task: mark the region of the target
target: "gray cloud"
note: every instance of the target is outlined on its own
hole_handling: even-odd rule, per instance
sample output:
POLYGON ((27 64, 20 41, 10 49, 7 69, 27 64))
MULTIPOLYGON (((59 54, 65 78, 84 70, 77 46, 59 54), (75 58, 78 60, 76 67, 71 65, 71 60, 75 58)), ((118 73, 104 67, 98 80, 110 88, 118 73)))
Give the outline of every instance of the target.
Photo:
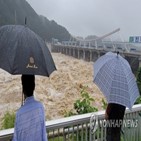
POLYGON ((59 24, 67 28, 67 29, 72 35, 77 36, 82 36, 84 37, 88 35, 96 35, 100 36, 113 30, 120 27, 121 31, 119 33, 122 39, 124 40, 128 40, 128 37, 132 35, 141 35, 141 31, 140 29, 141 23, 141 19, 140 15, 141 11, 140 5, 141 7, 141 1, 139 0, 39 0, 27 0, 37 13, 45 16, 50 20, 54 20, 59 24))

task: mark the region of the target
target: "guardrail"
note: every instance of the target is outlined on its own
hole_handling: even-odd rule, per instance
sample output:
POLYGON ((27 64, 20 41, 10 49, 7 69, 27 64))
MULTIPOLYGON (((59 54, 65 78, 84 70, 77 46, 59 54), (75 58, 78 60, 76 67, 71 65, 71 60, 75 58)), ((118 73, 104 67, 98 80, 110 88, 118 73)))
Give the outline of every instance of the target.
MULTIPOLYGON (((105 121, 104 116, 105 111, 100 111, 98 112, 80 115, 73 116, 59 119, 55 120, 47 121, 46 123, 46 127, 49 141, 106 141, 106 126, 103 126, 105 121), (95 125, 95 120, 93 120, 93 115, 97 117, 96 123, 95 125)), ((126 126, 124 126, 122 130, 123 132, 122 137, 124 141, 140 141, 141 139, 141 116, 140 118, 141 110, 141 104, 137 104, 139 105, 134 105, 132 111, 131 111, 128 109, 126 109, 125 120, 128 122, 123 124, 125 125, 126 124, 126 126), (131 122, 131 118, 133 122, 132 124, 131 122)), ((4 130, 0 131, 0 141, 11 141, 13 135, 14 129, 7 129, 9 130, 4 130)))

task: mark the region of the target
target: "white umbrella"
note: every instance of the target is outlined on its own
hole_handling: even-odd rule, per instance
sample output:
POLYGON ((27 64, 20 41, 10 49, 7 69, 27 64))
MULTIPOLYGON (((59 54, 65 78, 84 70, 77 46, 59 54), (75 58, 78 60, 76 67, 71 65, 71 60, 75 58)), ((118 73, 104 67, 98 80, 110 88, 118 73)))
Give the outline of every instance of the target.
POLYGON ((135 78, 134 74, 133 74, 130 66, 128 62, 121 56, 117 53, 107 52, 109 53, 107 53, 99 58, 94 64, 94 81, 106 97, 108 103, 115 103, 120 104, 129 108, 130 109, 131 109, 134 103, 139 96, 139 92, 135 78))

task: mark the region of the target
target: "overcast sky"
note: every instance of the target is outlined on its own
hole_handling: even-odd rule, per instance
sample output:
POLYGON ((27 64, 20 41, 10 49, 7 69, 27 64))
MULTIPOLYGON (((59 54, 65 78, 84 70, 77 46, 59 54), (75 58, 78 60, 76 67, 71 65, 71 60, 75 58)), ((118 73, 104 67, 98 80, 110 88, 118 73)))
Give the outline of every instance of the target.
POLYGON ((27 0, 36 12, 40 15, 42 15, 46 16, 49 20, 54 20, 59 24, 63 26, 74 36, 81 36, 85 37, 88 35, 94 35, 101 36, 114 30, 114 29, 121 28, 120 32, 115 34, 117 38, 121 38, 123 40, 128 40, 129 35, 130 36, 141 36, 141 0, 27 0))

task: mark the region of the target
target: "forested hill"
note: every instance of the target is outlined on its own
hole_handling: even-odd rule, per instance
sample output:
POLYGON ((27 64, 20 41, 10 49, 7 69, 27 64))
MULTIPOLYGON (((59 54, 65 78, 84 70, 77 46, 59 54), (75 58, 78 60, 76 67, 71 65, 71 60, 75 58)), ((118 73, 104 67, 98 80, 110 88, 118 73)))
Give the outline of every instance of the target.
POLYGON ((39 16, 30 5, 26 0, 0 0, 0 26, 7 24, 19 24, 24 25, 25 21, 25 17, 27 17, 27 26, 42 37, 44 39, 48 41, 51 41, 52 38, 56 38, 60 40, 58 41, 68 40, 70 39, 70 35, 68 31, 62 26, 57 24, 55 21, 51 21, 47 19, 47 18, 43 16, 39 16))

